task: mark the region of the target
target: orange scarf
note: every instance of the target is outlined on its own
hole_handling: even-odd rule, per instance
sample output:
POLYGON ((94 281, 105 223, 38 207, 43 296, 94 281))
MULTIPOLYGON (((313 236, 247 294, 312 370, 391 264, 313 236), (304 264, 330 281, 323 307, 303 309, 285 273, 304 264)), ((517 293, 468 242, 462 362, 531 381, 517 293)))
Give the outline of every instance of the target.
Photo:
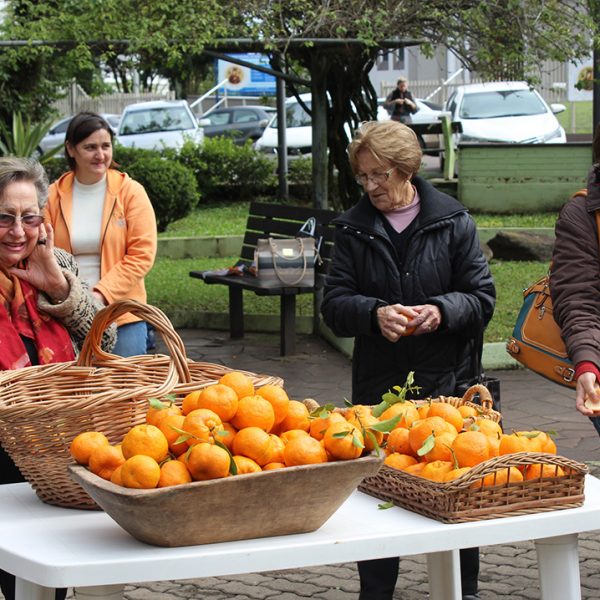
POLYGON ((0 268, 0 370, 16 369, 32 365, 21 336, 31 339, 37 351, 38 365, 70 361, 75 357, 69 334, 63 325, 50 316, 38 311, 37 303, 38 291, 28 283, 0 268))

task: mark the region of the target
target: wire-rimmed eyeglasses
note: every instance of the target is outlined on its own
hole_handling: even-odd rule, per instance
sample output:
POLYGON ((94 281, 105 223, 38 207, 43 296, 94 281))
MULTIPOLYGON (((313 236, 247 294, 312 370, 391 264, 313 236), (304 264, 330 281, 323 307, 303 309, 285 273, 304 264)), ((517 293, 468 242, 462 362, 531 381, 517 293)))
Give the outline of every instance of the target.
POLYGON ((388 170, 382 173, 374 173, 370 175, 364 174, 357 174, 355 177, 356 182, 362 186, 366 186, 370 180, 374 185, 380 185, 385 183, 389 178, 392 172, 397 167, 393 167, 388 170))
POLYGON ((11 215, 13 214, 0 213, 0 229, 7 229, 13 227, 16 222, 20 222, 23 228, 32 229, 40 226, 44 221, 44 216, 32 214, 21 216, 11 215))

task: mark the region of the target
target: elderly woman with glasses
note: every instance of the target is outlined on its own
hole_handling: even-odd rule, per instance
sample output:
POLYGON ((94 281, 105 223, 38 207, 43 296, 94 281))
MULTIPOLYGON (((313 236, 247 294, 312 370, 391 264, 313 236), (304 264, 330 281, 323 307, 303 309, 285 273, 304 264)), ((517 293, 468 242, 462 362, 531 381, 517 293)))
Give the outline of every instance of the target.
MULTIPOLYGON (((492 316, 495 303, 495 289, 488 265, 480 246, 475 224, 465 207, 418 176, 422 154, 417 138, 410 128, 396 121, 362 123, 348 149, 351 165, 364 194, 356 205, 337 218, 333 260, 326 280, 322 310, 325 322, 338 337, 354 337, 352 372, 352 400, 354 404, 378 404, 384 393, 405 382, 410 371, 414 373, 414 384, 420 388, 412 397, 420 398, 455 395, 458 383, 475 377, 473 358, 481 349, 483 331, 492 316)), ((398 572, 398 558, 359 563, 362 600, 392 600, 398 572)), ((461 552, 463 593, 465 598, 477 598, 478 553, 476 549, 461 552)))
MULTIPOLYGON (((48 181, 42 166, 34 160, 6 157, 0 159, 0 370, 12 370, 29 366, 70 361, 74 359, 90 328, 93 318, 102 305, 94 299, 85 285, 78 277, 77 265, 71 255, 54 247, 54 234, 51 225, 44 222, 42 211, 48 198, 48 181)), ((0 484, 25 481, 6 452, 0 446, 0 484)), ((14 577, 0 570, 0 589, 7 600, 14 598, 14 577)), ((116 340, 116 326, 111 326, 103 336, 102 348, 109 352, 116 340)), ((59 590, 56 598, 64 598, 65 590, 59 590)))

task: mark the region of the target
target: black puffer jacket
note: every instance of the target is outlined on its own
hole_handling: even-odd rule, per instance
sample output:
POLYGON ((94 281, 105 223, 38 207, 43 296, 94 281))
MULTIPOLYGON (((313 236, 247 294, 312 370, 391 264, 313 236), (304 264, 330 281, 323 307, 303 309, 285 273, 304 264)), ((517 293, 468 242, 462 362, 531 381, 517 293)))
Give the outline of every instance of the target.
POLYGON ((420 196, 421 208, 407 248, 406 259, 403 266, 399 265, 396 252, 383 226, 381 213, 375 209, 366 194, 358 203, 335 220, 337 226, 333 261, 326 282, 322 312, 326 324, 340 337, 355 337, 352 374, 353 403, 378 404, 382 394, 397 385, 403 384, 409 371, 415 371, 416 385, 421 386, 420 397, 454 394, 456 382, 474 375, 472 358, 479 335, 492 317, 495 303, 495 289, 488 265, 481 250, 475 224, 463 205, 451 197, 440 192, 422 178, 414 177, 413 182, 420 196), (381 335, 374 313, 376 307, 395 303, 406 305, 433 304, 440 308, 442 315, 441 327, 431 334, 403 337, 394 344, 381 335))

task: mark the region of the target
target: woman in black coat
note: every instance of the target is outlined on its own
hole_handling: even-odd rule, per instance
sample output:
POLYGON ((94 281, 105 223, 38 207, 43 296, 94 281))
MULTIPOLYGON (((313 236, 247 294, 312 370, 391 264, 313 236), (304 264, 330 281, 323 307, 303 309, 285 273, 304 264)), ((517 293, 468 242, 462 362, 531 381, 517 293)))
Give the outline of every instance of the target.
MULTIPOLYGON (((358 182, 365 192, 359 203, 336 219, 335 251, 325 287, 322 311, 325 322, 338 337, 355 337, 352 371, 352 399, 354 404, 378 404, 384 392, 404 383, 409 372, 414 371, 419 398, 454 395, 458 384, 478 375, 473 357, 480 355, 483 331, 492 316, 495 303, 495 289, 487 262, 481 250, 475 224, 464 206, 416 175, 421 165, 422 152, 414 132, 398 121, 363 123, 349 147, 349 157, 358 182)), ((398 571, 398 558, 359 563, 362 600, 392 599, 398 571)), ((461 552, 461 567, 464 598, 477 598, 478 554, 476 548, 461 552)))

